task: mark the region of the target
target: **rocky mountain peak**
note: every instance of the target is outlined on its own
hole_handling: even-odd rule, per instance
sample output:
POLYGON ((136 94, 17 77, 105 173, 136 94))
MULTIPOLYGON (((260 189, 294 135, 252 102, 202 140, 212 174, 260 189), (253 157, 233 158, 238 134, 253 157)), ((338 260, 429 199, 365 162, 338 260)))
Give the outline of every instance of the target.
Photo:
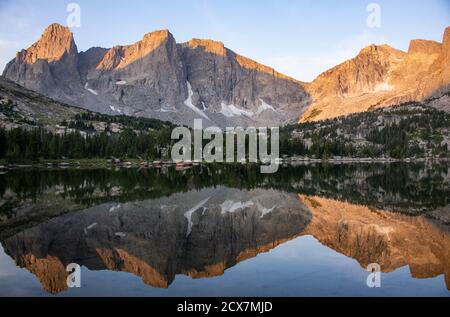
POLYGON ((430 68, 429 75, 424 81, 426 82, 427 92, 430 97, 437 97, 441 95, 450 91, 450 27, 447 27, 444 32, 442 47, 439 55, 430 68))
POLYGON ((67 35, 71 36, 72 34, 69 28, 58 23, 52 23, 54 24, 50 24, 44 31, 42 37, 45 37, 51 35, 67 35))
POLYGON ((58 61, 66 54, 73 55, 78 53, 76 45, 73 38, 73 35, 69 28, 56 23, 54 23, 47 27, 38 41, 29 48, 20 52, 17 57, 21 61, 30 64, 35 64, 39 59, 46 60, 50 63, 58 61))
POLYGON ((356 58, 356 59, 367 58, 371 58, 376 60, 387 59, 399 59, 404 57, 405 53, 405 52, 396 49, 386 44, 381 45, 377 45, 373 44, 371 45, 366 47, 362 49, 356 58))
POLYGON ((103 59, 97 66, 97 70, 108 70, 125 68, 127 66, 145 57, 161 46, 165 43, 169 42, 175 46, 175 40, 172 35, 168 30, 159 30, 147 34, 139 41, 133 44, 124 46, 116 46, 107 51, 103 59))
POLYGON ((58 96, 61 100, 70 101, 74 92, 74 87, 81 86, 78 67, 78 50, 70 30, 66 27, 55 23, 46 28, 39 40, 26 50, 22 50, 5 68, 3 75, 7 78, 29 89, 39 92, 45 92, 45 96, 58 96), (60 89, 62 85, 66 89, 60 89))
POLYGON ((357 56, 323 73, 308 86, 308 91, 315 100, 299 121, 316 121, 369 110, 410 101, 422 100, 437 93, 445 93, 450 82, 449 62, 450 50, 450 28, 447 28, 444 35, 443 44, 434 41, 424 40, 412 40, 407 53, 393 48, 387 45, 371 45, 361 50, 357 56))
POLYGON ((444 47, 446 47, 448 49, 450 46, 450 27, 447 27, 444 32, 443 43, 444 47))
POLYGON ((333 97, 342 98, 354 97, 383 89, 388 89, 389 85, 385 84, 389 71, 393 66, 397 65, 406 54, 387 45, 371 45, 362 49, 356 57, 341 64, 323 73, 309 85, 309 92, 317 100, 333 97))
POLYGON ((226 49, 223 42, 206 39, 192 39, 184 44, 184 46, 186 46, 192 49, 202 48, 203 49, 208 53, 215 54, 221 56, 225 56, 226 54, 226 49))
POLYGON ((438 54, 440 53, 442 48, 442 44, 438 42, 427 40, 423 40, 420 39, 416 40, 412 40, 409 45, 408 54, 424 54, 429 55, 434 54, 438 54))
POLYGON ((377 53, 379 50, 391 48, 387 45, 381 45, 371 44, 361 49, 358 55, 369 54, 377 53))
POLYGON ((168 29, 164 29, 162 30, 158 30, 145 34, 141 42, 144 43, 160 43, 170 38, 173 38, 173 36, 168 29))

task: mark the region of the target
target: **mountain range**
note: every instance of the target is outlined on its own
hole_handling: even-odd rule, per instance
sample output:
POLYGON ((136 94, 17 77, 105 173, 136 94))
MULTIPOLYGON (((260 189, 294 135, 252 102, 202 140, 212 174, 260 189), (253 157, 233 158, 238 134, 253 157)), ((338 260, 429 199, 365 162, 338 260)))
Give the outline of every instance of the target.
POLYGON ((420 101, 433 98, 436 108, 449 109, 450 101, 447 93, 450 89, 450 27, 446 29, 442 43, 424 40, 412 40, 408 52, 400 51, 386 45, 365 47, 354 59, 345 62, 323 73, 311 83, 303 82, 284 75, 271 68, 239 55, 227 48, 219 41, 195 39, 179 44, 167 29, 146 34, 140 41, 130 45, 121 45, 110 48, 95 47, 83 52, 79 52, 70 29, 58 24, 51 24, 44 32, 40 39, 30 47, 17 53, 16 57, 5 68, 3 76, 12 81, 61 102, 102 113, 154 118, 179 124, 192 125, 194 117, 203 119, 204 125, 227 126, 276 126, 291 123, 322 120, 397 104, 408 101, 420 101))

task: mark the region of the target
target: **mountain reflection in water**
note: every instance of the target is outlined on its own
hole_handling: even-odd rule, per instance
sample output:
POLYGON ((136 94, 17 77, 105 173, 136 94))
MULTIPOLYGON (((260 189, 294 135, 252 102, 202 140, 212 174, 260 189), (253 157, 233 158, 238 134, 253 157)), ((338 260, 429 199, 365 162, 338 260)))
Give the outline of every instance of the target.
POLYGON ((423 279, 444 275, 446 286, 450 289, 450 224, 449 190, 450 170, 448 166, 400 165, 339 166, 312 166, 284 167, 275 175, 260 175, 256 166, 205 166, 181 172, 172 170, 50 170, 16 171, 0 176, 0 240, 5 252, 20 267, 25 268, 37 277, 46 292, 56 294, 66 290, 66 265, 76 263, 92 271, 106 270, 128 272, 140 277, 144 283, 156 288, 169 288, 179 274, 198 279, 220 276, 228 269, 245 260, 269 251, 286 242, 302 236, 312 236, 325 246, 357 261, 363 270, 369 263, 379 263, 383 272, 392 272, 408 265, 413 278, 423 279))

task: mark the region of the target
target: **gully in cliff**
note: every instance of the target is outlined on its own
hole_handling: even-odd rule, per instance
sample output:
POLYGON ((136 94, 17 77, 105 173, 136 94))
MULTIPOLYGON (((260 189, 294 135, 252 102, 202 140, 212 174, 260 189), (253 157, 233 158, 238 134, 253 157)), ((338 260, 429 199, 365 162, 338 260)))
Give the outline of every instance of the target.
POLYGON ((238 162, 246 164, 247 162, 256 163, 268 164, 261 166, 261 173, 277 173, 279 166, 279 128, 270 128, 270 136, 266 127, 255 128, 251 127, 244 129, 240 127, 234 128, 226 128, 224 145, 224 132, 218 127, 208 127, 204 131, 201 118, 194 121, 193 137, 190 129, 183 127, 177 127, 172 132, 171 138, 178 141, 172 148, 171 154, 173 162, 190 162, 192 159, 192 151, 195 162, 199 162, 204 161, 208 163, 218 162, 219 163, 225 162, 230 163, 238 162), (203 140, 211 141, 203 147, 203 140), (269 153, 268 142, 270 138, 270 155, 269 153), (248 155, 246 155, 248 146, 248 155), (224 148, 225 150, 225 159, 224 156, 224 148))

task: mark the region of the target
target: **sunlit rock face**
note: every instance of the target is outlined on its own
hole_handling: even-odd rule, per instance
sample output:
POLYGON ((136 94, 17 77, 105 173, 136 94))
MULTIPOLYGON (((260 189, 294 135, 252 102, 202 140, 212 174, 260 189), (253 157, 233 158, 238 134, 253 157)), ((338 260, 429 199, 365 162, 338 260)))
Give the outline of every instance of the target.
POLYGON ((427 76, 425 82, 427 91, 432 91, 433 93, 432 97, 434 97, 432 105, 439 109, 449 112, 450 110, 450 98, 447 93, 444 97, 438 98, 441 94, 448 92, 450 89, 450 26, 445 30, 444 37, 441 52, 430 68, 431 74, 427 76))
MULTIPOLYGON (((299 200, 312 212, 313 218, 304 233, 312 235, 325 245, 339 252, 355 259, 365 268, 372 263, 379 263, 383 272, 391 272, 404 266, 409 266, 413 278, 429 278, 444 275, 448 290, 450 287, 450 231, 448 225, 422 217, 413 217, 387 211, 372 209, 367 207, 314 196, 299 195, 299 200)), ((450 213, 450 206, 435 211, 436 218, 449 219, 450 213)))
MULTIPOLYGON (((313 100, 312 104, 300 119, 301 122, 322 120, 397 104, 409 101, 420 101, 432 98, 438 98, 449 91, 450 78, 449 73, 450 66, 449 53, 450 28, 446 28, 442 43, 424 40, 412 40, 408 52, 400 51, 386 45, 372 45, 363 49, 355 58, 345 62, 325 72, 306 87, 313 100)), ((448 109, 449 102, 444 96, 442 100, 434 101, 433 106, 448 109)))
POLYGON ((174 279, 176 274, 185 274, 195 278, 211 277, 223 274, 226 269, 245 259, 253 257, 299 235, 311 220, 310 212, 300 203, 295 195, 266 190, 242 191, 225 188, 217 188, 172 195, 168 198, 120 204, 105 204, 78 212, 54 218, 35 227, 23 231, 5 239, 2 243, 6 251, 16 262, 19 266, 24 267, 37 276, 47 292, 56 293, 67 289, 65 266, 70 263, 77 263, 93 270, 109 270, 129 272, 141 277, 144 283, 156 287, 167 288, 174 279))
POLYGON ((194 40, 178 45, 169 30, 162 30, 148 33, 139 41, 130 45, 120 45, 107 49, 95 47, 79 53, 69 29, 55 23, 47 28, 39 41, 29 48, 18 53, 17 57, 6 66, 3 76, 13 81, 55 99, 92 110, 112 114, 123 114, 156 118, 191 125, 194 118, 206 119, 205 125, 227 126, 264 124, 277 125, 295 121, 303 113, 310 101, 302 83, 279 73, 273 69, 241 56, 224 47, 223 43, 207 40, 194 40), (230 108, 236 111, 225 111, 230 108))
POLYGON ((81 81, 78 70, 78 50, 73 38, 73 36, 69 29, 57 24, 53 24, 46 28, 40 39, 28 49, 18 52, 15 59, 10 62, 6 67, 3 74, 5 77, 25 87, 38 92, 44 92, 48 96, 56 97, 72 102, 76 99, 75 96, 82 90, 81 81))

